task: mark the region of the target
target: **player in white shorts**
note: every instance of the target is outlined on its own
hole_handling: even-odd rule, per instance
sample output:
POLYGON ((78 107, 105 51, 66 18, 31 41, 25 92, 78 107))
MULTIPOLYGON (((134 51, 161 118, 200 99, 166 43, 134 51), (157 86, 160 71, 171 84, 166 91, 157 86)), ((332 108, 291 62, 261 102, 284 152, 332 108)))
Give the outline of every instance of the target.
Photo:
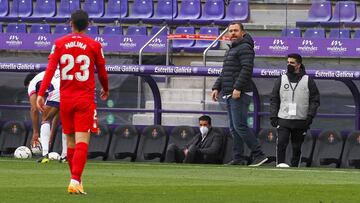
MULTIPOLYGON (((37 93, 40 87, 42 81, 46 71, 41 72, 35 76, 30 74, 26 78, 24 82, 26 87, 28 83, 28 94, 31 106, 31 116, 33 128, 33 134, 31 142, 33 146, 38 144, 38 139, 40 135, 40 142, 42 146, 42 157, 37 161, 41 163, 46 163, 49 161, 48 157, 50 140, 54 139, 56 133, 56 129, 59 121, 59 116, 60 92, 59 93, 60 85, 60 73, 58 69, 54 75, 52 79, 51 84, 47 91, 46 107, 41 117, 41 123, 40 134, 39 132, 38 117, 39 113, 36 107, 36 103, 37 93), (50 128, 50 123, 52 124, 50 128)), ((66 155, 67 149, 66 138, 64 135, 62 138, 62 147, 61 162, 66 162, 66 155)))

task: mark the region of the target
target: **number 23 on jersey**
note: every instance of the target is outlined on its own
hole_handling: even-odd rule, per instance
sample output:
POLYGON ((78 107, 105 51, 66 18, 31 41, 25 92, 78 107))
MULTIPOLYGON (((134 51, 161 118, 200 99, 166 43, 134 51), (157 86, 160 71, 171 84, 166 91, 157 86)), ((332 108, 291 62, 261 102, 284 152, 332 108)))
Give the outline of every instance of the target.
POLYGON ((89 73, 90 59, 88 56, 84 55, 80 55, 75 58, 72 55, 68 54, 63 54, 60 59, 60 63, 65 66, 62 70, 61 72, 62 80, 73 80, 75 75, 75 79, 81 82, 86 81, 87 81, 89 77, 89 73), (75 63, 80 64, 80 71, 75 73, 74 75, 68 72, 74 68, 75 63))

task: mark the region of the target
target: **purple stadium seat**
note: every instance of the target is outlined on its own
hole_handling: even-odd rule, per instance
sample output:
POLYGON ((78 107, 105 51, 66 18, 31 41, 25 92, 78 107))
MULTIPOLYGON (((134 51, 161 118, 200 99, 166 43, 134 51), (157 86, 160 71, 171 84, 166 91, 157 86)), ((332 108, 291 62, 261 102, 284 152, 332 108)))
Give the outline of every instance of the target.
POLYGON ((329 1, 324 1, 322 2, 313 2, 309 10, 308 15, 308 19, 304 21, 297 21, 296 24, 297 27, 314 27, 318 25, 320 21, 321 22, 325 22, 330 20, 332 16, 332 9, 331 2, 329 1))
POLYGON ((30 22, 38 22, 44 20, 46 19, 44 18, 52 17, 55 15, 56 11, 56 1, 50 0, 37 0, 35 4, 34 10, 33 14, 29 17, 23 18, 25 21, 30 22))
POLYGON ((8 15, 9 11, 9 0, 0 0, 0 17, 4 17, 8 15))
POLYGON ((360 37, 360 30, 355 30, 354 37, 354 38, 359 39, 360 37))
POLYGON ((140 21, 141 20, 151 18, 153 15, 153 0, 134 0, 132 10, 130 13, 131 14, 127 17, 122 19, 122 22, 129 23, 136 23, 140 21))
MULTIPOLYGON (((195 41, 193 40, 173 40, 172 47, 174 52, 178 52, 182 49, 186 47, 192 47, 194 45, 195 41)), ((195 34, 195 28, 193 27, 177 27, 175 31, 176 34, 195 34)))
POLYGON ((147 33, 147 27, 143 26, 129 26, 127 30, 127 35, 145 35, 146 37, 147 33))
MULTIPOLYGON (((195 52, 201 52, 205 50, 212 42, 212 40, 197 40, 195 43, 195 45, 191 47, 186 47, 185 46, 184 51, 195 52)), ((201 27, 199 33, 200 34, 204 34, 218 36, 219 34, 219 28, 217 27, 201 27)), ((220 44, 218 41, 212 48, 213 49, 218 49, 220 44)))
POLYGON ((72 12, 76 10, 80 9, 80 0, 61 0, 59 6, 58 11, 56 16, 47 18, 46 19, 47 22, 65 22, 69 19, 72 12))
MULTIPOLYGON (((152 36, 156 34, 162 27, 158 26, 153 26, 151 30, 151 34, 152 36)), ((166 36, 167 34, 168 29, 163 30, 160 34, 160 36, 166 36)))
POLYGON ((89 18, 93 19, 94 18, 99 18, 103 16, 104 14, 104 0, 85 0, 83 7, 83 11, 84 10, 89 13, 89 18))
POLYGON ((301 37, 301 32, 300 28, 284 28, 281 33, 281 36, 284 37, 301 37))
POLYGON ((231 0, 228 6, 227 5, 226 15, 224 19, 219 20, 215 20, 215 24, 225 26, 234 21, 236 21, 245 22, 249 20, 250 16, 250 12, 248 0, 231 0))
POLYGON ((71 27, 68 25, 61 24, 57 24, 55 27, 55 29, 54 33, 57 34, 67 34, 71 33, 71 27))
POLYGON ((143 22, 148 23, 160 24, 164 22, 164 21, 169 22, 170 22, 176 17, 178 12, 177 9, 177 0, 158 0, 156 12, 152 18, 144 19, 143 18, 143 22))
POLYGON ((32 5, 32 0, 13 0, 13 1, 9 15, 8 15, 4 17, 0 17, 0 21, 5 21, 9 22, 13 21, 17 21, 22 18, 27 17, 29 17, 32 13, 33 8, 32 5))
POLYGON ((320 22, 320 25, 324 27, 338 27, 345 22, 351 22, 355 20, 356 16, 356 3, 351 1, 340 1, 336 3, 334 11, 333 16, 330 21, 326 22, 320 22))
POLYGON ((344 22, 344 26, 349 27, 360 27, 360 5, 358 5, 357 8, 358 8, 357 12, 357 16, 355 20, 350 22, 344 22))
POLYGON ((311 28, 307 29, 304 33, 303 37, 306 38, 325 38, 325 30, 322 28, 311 28))
POLYGON ((118 26, 105 26, 103 32, 103 34, 111 34, 118 35, 122 35, 123 33, 122 27, 118 26))
POLYGON ((99 27, 95 25, 90 25, 92 26, 88 26, 87 31, 86 33, 89 34, 99 34, 99 27))
POLYGON ((190 19, 196 19, 200 18, 201 14, 201 1, 199 0, 182 0, 180 9, 179 14, 172 22, 173 23, 180 24, 184 24, 188 23, 190 19))
POLYGON ((128 12, 128 0, 108 0, 107 7, 106 11, 104 16, 100 18, 96 18, 92 20, 94 20, 94 22, 104 23, 108 23, 113 22, 117 20, 121 20, 121 18, 123 18, 127 16, 128 12))
POLYGON ((26 24, 20 23, 9 23, 7 26, 6 33, 27 33, 27 31, 26 24))
POLYGON ((50 34, 51 32, 50 25, 48 24, 32 24, 30 28, 30 33, 43 33, 50 34))
POLYGON ((223 19, 225 15, 225 8, 224 1, 222 0, 207 0, 203 8, 202 16, 198 19, 190 19, 190 23, 193 24, 210 24, 214 21, 223 19))
POLYGON ((330 167, 332 168, 339 167, 341 162, 341 155, 343 148, 344 144, 344 140, 341 135, 340 132, 333 130, 326 130, 321 132, 319 136, 317 136, 314 149, 313 154, 311 165, 313 167, 330 167))
POLYGON ((350 30, 348 29, 339 29, 335 28, 337 29, 331 29, 330 31, 329 38, 334 38, 349 39, 351 35, 350 32, 350 30))

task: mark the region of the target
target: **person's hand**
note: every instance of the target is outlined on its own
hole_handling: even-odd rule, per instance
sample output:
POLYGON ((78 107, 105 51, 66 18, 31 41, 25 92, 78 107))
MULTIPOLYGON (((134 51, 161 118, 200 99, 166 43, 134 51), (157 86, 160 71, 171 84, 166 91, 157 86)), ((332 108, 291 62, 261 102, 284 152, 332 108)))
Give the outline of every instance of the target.
POLYGON ((235 99, 239 99, 240 97, 241 91, 234 89, 232 94, 232 98, 235 99))
POLYGON ((104 101, 105 99, 106 101, 109 95, 109 91, 104 91, 104 89, 101 89, 100 94, 101 101, 102 99, 104 101))
POLYGON ((279 124, 279 118, 275 117, 272 117, 271 120, 271 125, 276 128, 279 124))
POLYGON ((212 92, 212 96, 211 94, 212 98, 213 101, 218 101, 218 98, 219 94, 218 90, 214 89, 212 92))
POLYGON ((310 116, 308 116, 306 120, 306 123, 307 129, 310 129, 311 123, 312 125, 313 118, 310 116))
POLYGON ((36 104, 39 111, 42 112, 43 112, 45 108, 44 105, 45 107, 44 101, 44 97, 40 96, 37 96, 36 104))
POLYGON ((39 141, 39 133, 33 133, 31 140, 31 146, 38 146, 40 142, 39 141))
POLYGON ((184 150, 184 155, 187 156, 189 150, 187 148, 185 149, 184 150))

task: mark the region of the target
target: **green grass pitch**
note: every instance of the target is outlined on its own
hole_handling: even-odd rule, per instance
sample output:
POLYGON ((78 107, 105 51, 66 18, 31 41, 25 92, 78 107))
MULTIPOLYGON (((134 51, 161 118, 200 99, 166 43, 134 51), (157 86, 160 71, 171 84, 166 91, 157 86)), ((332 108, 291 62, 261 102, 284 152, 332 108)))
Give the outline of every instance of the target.
POLYGON ((255 168, 234 166, 200 165, 137 163, 128 163, 93 161, 88 161, 83 177, 84 189, 89 194, 80 196, 67 194, 66 189, 69 182, 69 176, 68 165, 55 162, 47 164, 39 164, 32 160, 18 160, 7 158, 0 158, 0 202, 30 202, 99 202, 103 203, 110 202, 132 202, 136 203, 151 202, 164 202, 168 203, 181 202, 195 202, 199 203, 216 202, 315 202, 319 203, 348 202, 360 202, 360 171, 351 169, 336 169, 302 168, 278 169, 270 167, 263 167, 255 168))

